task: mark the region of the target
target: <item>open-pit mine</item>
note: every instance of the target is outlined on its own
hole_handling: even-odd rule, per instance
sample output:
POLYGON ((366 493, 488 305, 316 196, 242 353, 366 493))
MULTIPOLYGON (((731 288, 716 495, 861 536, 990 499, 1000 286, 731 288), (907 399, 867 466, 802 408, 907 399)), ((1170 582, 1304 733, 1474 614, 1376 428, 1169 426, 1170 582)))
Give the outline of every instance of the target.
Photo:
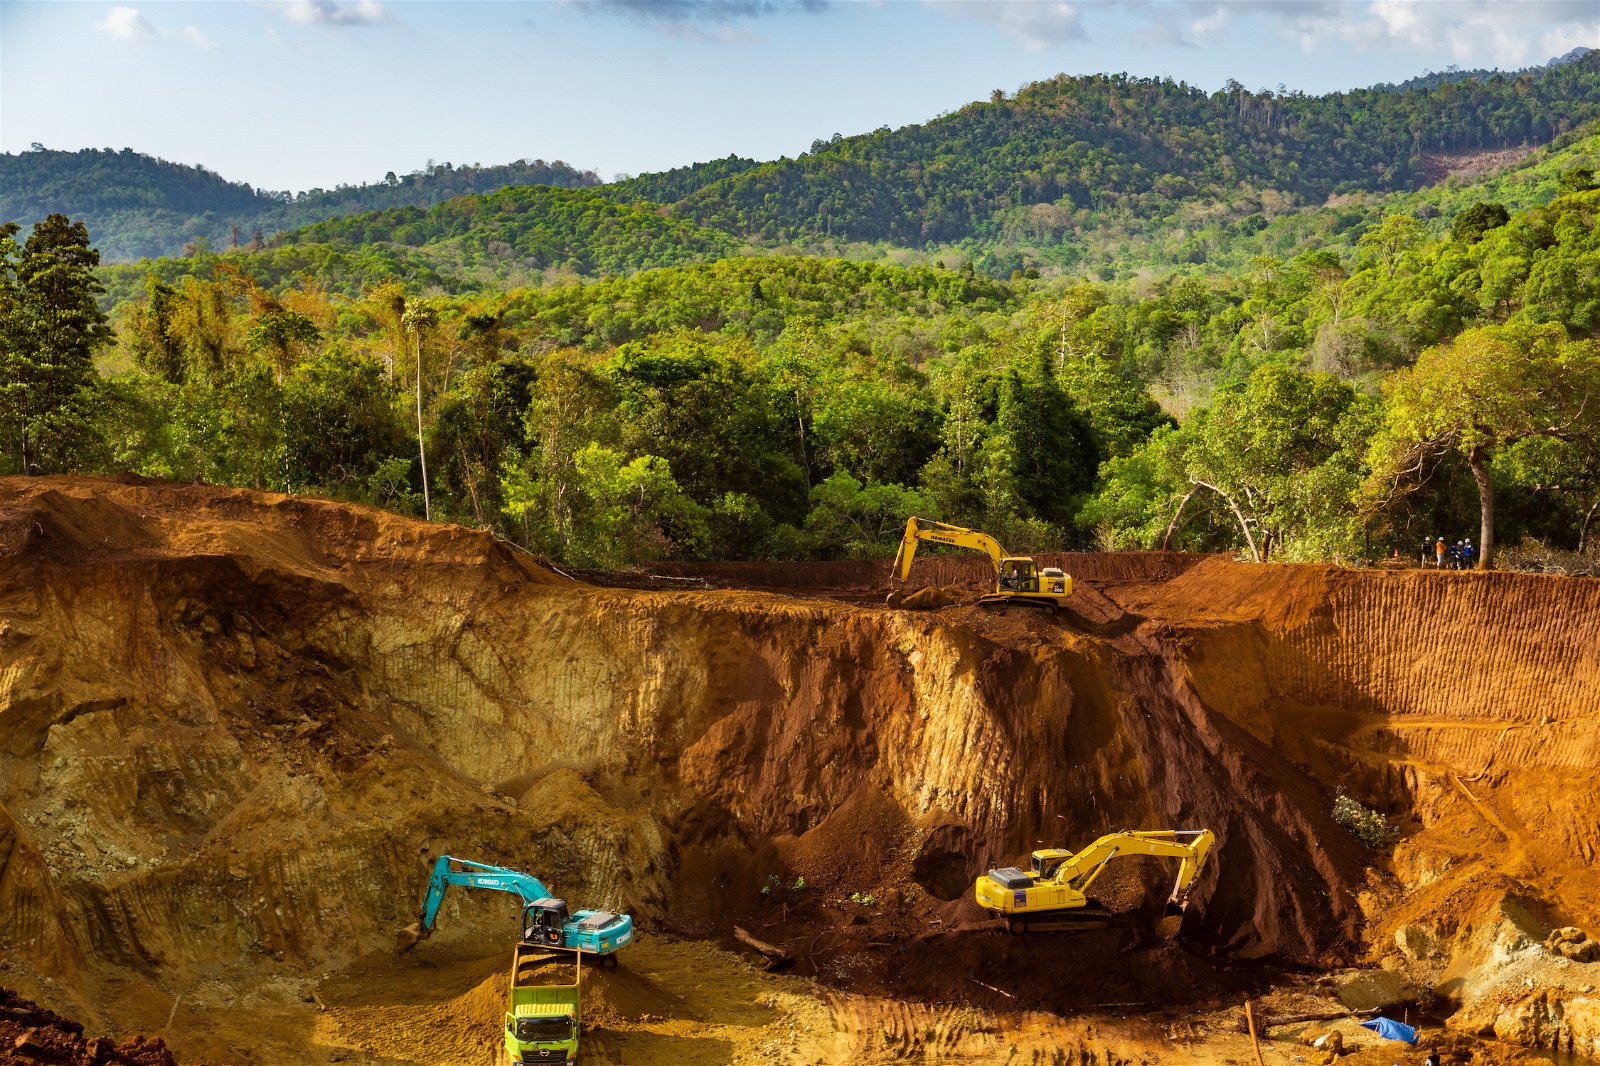
POLYGON ((486 534, 345 504, 197 485, 46 477, 0 480, 0 1062, 474 1064, 496 1061, 519 908, 502 893, 452 889, 431 938, 402 953, 395 932, 416 921, 431 864, 445 854, 532 872, 574 906, 632 913, 636 941, 582 976, 581 1064, 1136 1063, 1520 1063, 1600 1057, 1600 761, 1600 582, 1551 576, 1272 565, 1163 553, 1049 556, 1074 582, 1061 614, 975 605, 989 574, 981 558, 925 557, 915 578, 942 594, 886 605, 888 563, 678 565, 630 575, 566 574, 486 534), (1113 865, 1094 887, 1116 919, 1088 932, 1011 934, 972 899, 975 878, 1045 847, 1077 848, 1115 829, 1203 828, 1217 835, 1175 941, 1151 936, 1174 867, 1154 858, 1113 865), (1364 841, 1333 810, 1342 801, 1393 827, 1364 841), (1384 1039, 1359 1024, 1381 1015, 1418 1029, 1416 1045, 1384 1039))

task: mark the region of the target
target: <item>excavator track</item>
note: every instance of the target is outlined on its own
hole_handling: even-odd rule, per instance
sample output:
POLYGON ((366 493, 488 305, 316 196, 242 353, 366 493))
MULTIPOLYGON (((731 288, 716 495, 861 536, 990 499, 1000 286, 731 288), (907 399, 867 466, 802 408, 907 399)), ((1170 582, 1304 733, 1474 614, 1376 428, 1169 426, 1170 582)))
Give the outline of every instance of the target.
POLYGON ((1015 596, 1004 594, 992 593, 981 596, 978 601, 980 607, 992 609, 1014 606, 1019 606, 1047 610, 1053 617, 1059 614, 1059 607, 1056 603, 1033 597, 1015 596))
POLYGON ((1045 911, 1004 916, 1001 920, 1003 928, 1012 935, 1045 932, 1079 932, 1099 930, 1129 924, 1125 918, 1099 904, 1091 904, 1083 907, 1054 911, 1045 911))

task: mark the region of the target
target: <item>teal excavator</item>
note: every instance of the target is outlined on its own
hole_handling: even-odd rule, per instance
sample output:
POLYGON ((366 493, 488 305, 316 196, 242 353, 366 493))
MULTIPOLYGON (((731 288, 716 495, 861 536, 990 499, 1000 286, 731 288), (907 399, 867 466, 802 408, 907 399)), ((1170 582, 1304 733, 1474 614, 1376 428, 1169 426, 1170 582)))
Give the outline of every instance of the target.
POLYGON ((420 920, 399 932, 399 948, 403 952, 431 934, 448 887, 458 885, 508 892, 519 896, 523 903, 522 943, 536 944, 548 950, 565 951, 596 956, 602 964, 613 967, 617 964, 612 954, 633 940, 632 916, 604 910, 581 910, 569 915, 566 902, 553 896, 541 880, 522 871, 441 855, 432 868, 420 920))

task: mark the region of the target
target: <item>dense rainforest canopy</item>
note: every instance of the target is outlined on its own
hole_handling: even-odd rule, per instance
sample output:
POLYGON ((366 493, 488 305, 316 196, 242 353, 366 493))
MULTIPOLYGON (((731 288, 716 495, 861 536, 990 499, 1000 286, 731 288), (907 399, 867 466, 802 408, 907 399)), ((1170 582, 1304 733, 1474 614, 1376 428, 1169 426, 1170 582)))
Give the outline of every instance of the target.
MULTIPOLYGON (((1238 551, 1255 558, 1371 558, 1469 537, 1524 553, 1591 553, 1600 505, 1600 142, 1600 65, 1593 54, 1553 69, 1313 97, 1117 77, 1057 78, 912 128, 820 142, 799 161, 720 160, 603 186, 559 163, 541 180, 437 200, 439 172, 361 188, 293 232, 134 265, 99 267, 94 226, 54 212, 0 243, 0 471, 105 470, 320 493, 492 528, 537 552, 580 565, 620 566, 658 558, 835 558, 885 554, 911 512, 990 530, 1012 549, 1163 546, 1238 551)), ((176 167, 190 209, 218 217, 263 195, 176 167)), ((71 198, 34 183, 7 204, 71 198)), ((96 211, 138 210, 108 193, 96 211)))

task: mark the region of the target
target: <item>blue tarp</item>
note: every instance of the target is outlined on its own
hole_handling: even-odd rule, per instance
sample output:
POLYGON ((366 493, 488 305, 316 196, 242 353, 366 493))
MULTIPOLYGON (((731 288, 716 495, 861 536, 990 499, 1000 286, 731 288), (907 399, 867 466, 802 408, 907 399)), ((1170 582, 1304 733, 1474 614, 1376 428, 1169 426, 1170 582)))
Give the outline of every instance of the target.
POLYGON ((1417 1034, 1415 1028, 1382 1016, 1360 1023, 1363 1028, 1370 1030, 1387 1039, 1403 1041, 1414 1046, 1417 1042, 1417 1034))

